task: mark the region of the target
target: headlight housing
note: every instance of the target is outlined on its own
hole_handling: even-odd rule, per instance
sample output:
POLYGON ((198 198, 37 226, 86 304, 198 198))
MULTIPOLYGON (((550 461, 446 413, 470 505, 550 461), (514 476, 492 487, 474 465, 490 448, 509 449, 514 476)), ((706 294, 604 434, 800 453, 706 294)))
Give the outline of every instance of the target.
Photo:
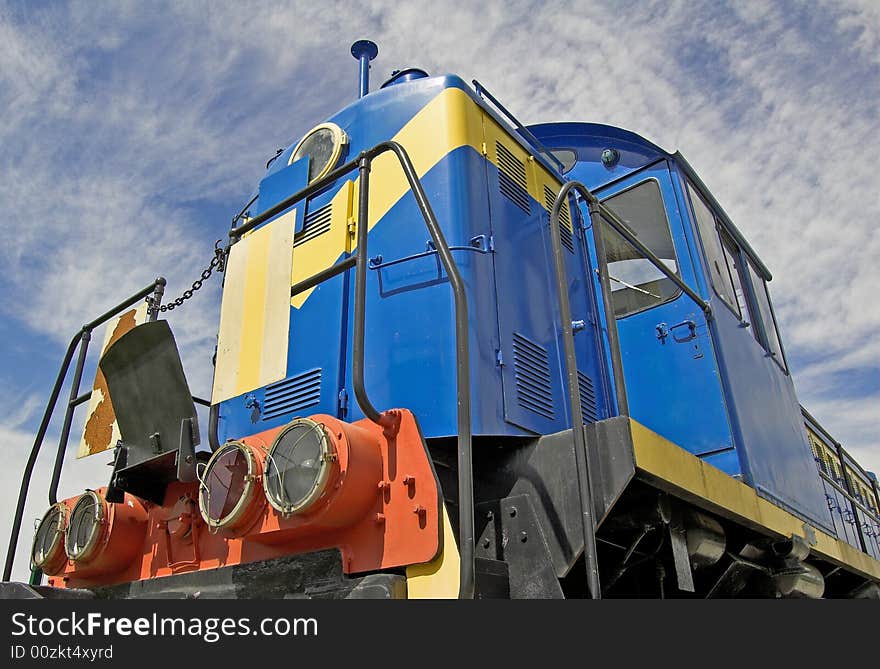
POLYGON ((62 571, 67 561, 64 544, 64 537, 68 516, 68 507, 62 503, 58 503, 51 506, 45 513, 36 527, 31 554, 31 560, 33 567, 40 568, 46 575, 55 575, 62 571))
POLYGON ((94 491, 89 490, 81 495, 71 510, 65 534, 64 546, 68 557, 76 562, 86 562, 95 554, 107 519, 107 505, 103 498, 94 491))
POLYGON ((333 123, 325 123, 317 126, 308 132, 299 143, 291 154, 289 165, 306 156, 310 157, 308 179, 310 183, 326 175, 337 165, 342 154, 343 148, 348 142, 348 138, 345 132, 337 125, 333 123))
POLYGON ((264 505, 262 492, 257 489, 257 480, 262 471, 261 465, 249 446, 237 441, 231 441, 223 445, 211 456, 200 478, 199 504, 201 515, 210 528, 233 530, 246 527, 264 505))
POLYGON ((314 507, 326 490, 332 467, 338 459, 333 443, 328 437, 325 426, 307 418, 297 418, 278 434, 266 458, 266 469, 263 479, 265 495, 270 504, 284 516, 305 512, 314 507))

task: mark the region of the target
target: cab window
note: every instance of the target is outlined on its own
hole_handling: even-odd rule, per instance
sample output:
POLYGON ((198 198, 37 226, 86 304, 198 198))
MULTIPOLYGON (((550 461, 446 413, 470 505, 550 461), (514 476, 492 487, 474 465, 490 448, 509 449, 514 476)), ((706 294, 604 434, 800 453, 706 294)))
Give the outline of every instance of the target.
POLYGON ((758 328, 755 326, 745 289, 747 279, 741 258, 743 257, 738 246, 727 233, 719 230, 726 264, 731 280, 735 301, 736 310, 744 326, 750 326, 754 337, 759 341, 758 328))
POLYGON ((749 269, 751 281, 755 294, 755 302, 759 311, 763 327, 764 340, 762 344, 769 354, 784 370, 788 370, 781 344, 777 324, 771 306, 768 289, 765 281, 750 262, 749 269))
POLYGON ((716 219, 710 208, 689 181, 687 187, 693 207, 697 224, 704 249, 713 287, 719 296, 738 316, 742 317, 732 274, 730 270, 728 260, 723 249, 716 219))
MULTIPOLYGON (((615 315, 619 318, 650 308, 674 299, 680 292, 677 286, 656 267, 607 224, 602 226, 602 236, 606 254, 607 268, 611 286, 611 297, 615 315)), ((646 246, 674 273, 679 272, 674 246, 659 185, 656 180, 651 179, 606 199, 603 203, 628 226, 636 238, 646 246)))

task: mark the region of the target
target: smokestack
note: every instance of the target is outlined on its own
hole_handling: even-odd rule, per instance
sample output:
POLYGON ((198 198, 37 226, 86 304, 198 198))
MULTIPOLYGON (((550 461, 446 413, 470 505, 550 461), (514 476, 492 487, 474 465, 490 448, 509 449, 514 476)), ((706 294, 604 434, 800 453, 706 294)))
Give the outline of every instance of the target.
POLYGON ((351 45, 351 55, 359 61, 359 98, 363 97, 369 93, 369 61, 374 60, 378 53, 378 47, 374 42, 367 40, 360 40, 351 45))

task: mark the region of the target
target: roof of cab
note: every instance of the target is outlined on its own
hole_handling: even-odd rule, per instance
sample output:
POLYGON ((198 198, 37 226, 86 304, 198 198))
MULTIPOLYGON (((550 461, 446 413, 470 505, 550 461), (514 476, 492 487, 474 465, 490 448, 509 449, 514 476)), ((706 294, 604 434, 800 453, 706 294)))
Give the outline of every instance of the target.
POLYGON ((578 163, 565 175, 570 179, 580 181, 593 191, 627 176, 658 160, 665 159, 673 160, 719 214, 729 232, 752 259, 759 272, 768 281, 772 279, 772 274, 717 201, 681 153, 670 153, 636 133, 618 127, 602 124, 573 122, 535 124, 527 128, 544 144, 551 149, 570 149, 576 151, 578 163), (601 160, 602 152, 609 148, 617 150, 619 156, 613 164, 607 165, 601 160))

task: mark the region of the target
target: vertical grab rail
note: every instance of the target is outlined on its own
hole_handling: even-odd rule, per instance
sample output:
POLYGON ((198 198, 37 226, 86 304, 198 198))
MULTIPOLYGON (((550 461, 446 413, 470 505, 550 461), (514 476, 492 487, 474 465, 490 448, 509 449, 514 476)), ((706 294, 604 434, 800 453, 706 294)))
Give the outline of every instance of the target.
POLYGON ((610 351, 618 415, 628 415, 628 407, 616 320, 611 301, 611 292, 606 259, 600 224, 605 221, 632 246, 695 302, 702 309, 708 321, 712 318, 711 307, 675 274, 649 249, 636 238, 625 224, 609 209, 601 203, 582 182, 571 181, 563 185, 554 202, 550 218, 550 234, 555 269, 556 287, 559 299, 567 382, 575 445, 576 467, 579 489, 587 581, 591 598, 601 598, 601 588, 596 558, 595 525, 592 502, 592 484, 586 440, 583 429, 577 429, 575 423, 581 415, 581 403, 578 383, 570 301, 568 291, 559 224, 560 212, 563 204, 567 204, 570 193, 574 190, 586 200, 592 225, 591 231, 596 251, 603 306, 610 351))
POLYGON ((352 384, 357 403, 366 416, 383 427, 390 425, 390 417, 379 412, 369 400, 364 383, 364 358, 366 279, 369 259, 368 252, 369 176, 373 159, 387 152, 394 154, 404 173, 452 288, 454 301, 456 347, 458 458, 460 580, 459 598, 470 598, 474 596, 475 575, 474 560, 474 522, 468 308, 464 282, 415 169, 405 149, 397 142, 385 141, 359 154, 353 159, 239 226, 228 231, 232 241, 286 210, 302 199, 324 188, 355 169, 359 172, 359 188, 357 242, 355 254, 291 286, 291 296, 296 295, 346 271, 355 268, 355 306, 353 336, 352 384))
MULTIPOLYGON (((594 516, 591 473, 585 435, 582 423, 582 408, 578 380, 570 301, 566 275, 559 223, 560 212, 563 205, 567 205, 570 192, 577 189, 590 203, 590 215, 595 225, 593 203, 595 199, 586 187, 578 182, 568 182, 562 187, 555 200, 550 215, 550 237, 555 271, 556 289, 558 294, 572 427, 574 442, 582 530, 584 538, 584 557, 588 594, 593 599, 601 599, 601 586, 598 568, 596 537, 596 522, 594 516)), ((609 318, 609 301, 603 299, 606 311, 607 328, 612 352, 612 364, 619 413, 626 413, 626 403, 621 371, 619 376, 615 351, 619 351, 617 344, 616 324, 611 313, 609 318)), ((604 294, 607 272, 600 271, 604 294)), ((597 253, 601 267, 604 263, 604 253, 597 253)))
POLYGON ((78 396, 85 360, 92 331, 122 311, 145 299, 150 299, 150 320, 156 318, 166 282, 163 277, 158 277, 155 281, 96 319, 82 326, 81 330, 73 337, 67 349, 36 435, 33 446, 24 470, 9 541, 2 581, 10 580, 32 473, 76 349, 78 344, 80 349, 55 459, 49 491, 50 504, 56 503, 61 471, 71 428, 73 411, 75 407, 87 401, 92 393, 78 396))

